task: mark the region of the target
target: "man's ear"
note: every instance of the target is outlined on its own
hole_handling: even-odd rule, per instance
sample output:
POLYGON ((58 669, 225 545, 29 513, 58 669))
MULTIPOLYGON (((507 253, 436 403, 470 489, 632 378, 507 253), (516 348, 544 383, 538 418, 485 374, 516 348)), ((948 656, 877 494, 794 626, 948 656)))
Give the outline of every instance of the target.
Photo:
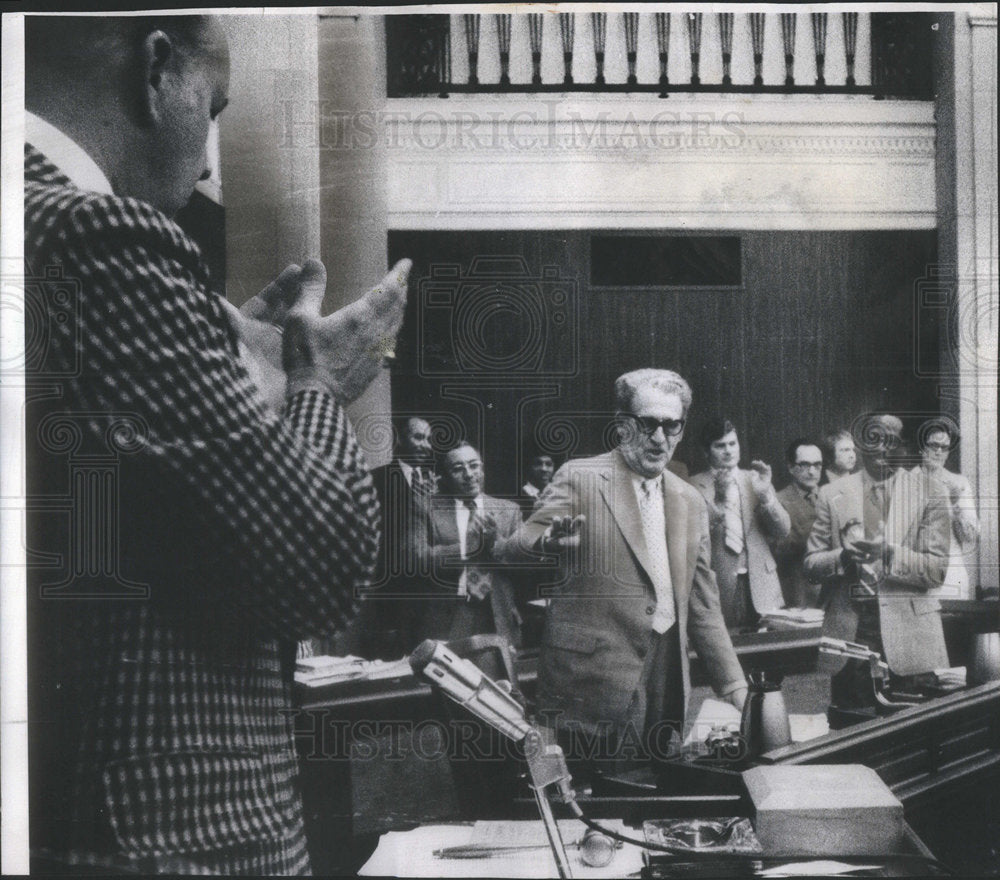
POLYGON ((142 43, 140 54, 141 71, 143 79, 142 90, 142 105, 146 118, 155 125, 162 119, 165 92, 176 63, 176 50, 170 37, 163 30, 154 30, 147 34, 142 43))

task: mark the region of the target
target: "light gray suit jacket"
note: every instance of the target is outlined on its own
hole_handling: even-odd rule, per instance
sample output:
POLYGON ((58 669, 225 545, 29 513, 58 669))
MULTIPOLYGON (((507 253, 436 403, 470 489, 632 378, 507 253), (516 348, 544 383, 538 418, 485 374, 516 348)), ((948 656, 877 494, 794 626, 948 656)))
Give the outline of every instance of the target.
MULTIPOLYGON (((769 546, 768 540, 779 540, 789 533, 790 521, 787 511, 776 501, 768 507, 758 503, 750 482, 750 471, 737 468, 736 475, 740 491, 747 557, 749 584, 754 607, 759 614, 781 608, 784 604, 776 563, 769 546)), ((735 591, 737 573, 737 556, 725 546, 725 532, 724 509, 716 505, 714 479, 712 471, 705 471, 691 477, 690 482, 701 494, 708 506, 712 541, 712 566, 722 590, 735 591)))
POLYGON ((414 553, 422 570, 430 575, 424 582, 424 593, 417 602, 420 621, 417 627, 420 638, 450 639, 475 634, 454 629, 461 605, 470 600, 458 595, 459 580, 463 572, 473 579, 490 578, 489 598, 481 600, 489 606, 495 631, 506 638, 513 647, 519 647, 521 619, 516 607, 512 572, 500 560, 505 542, 516 532, 522 521, 521 509, 515 502, 483 494, 483 511, 493 517, 497 525, 497 541, 491 556, 462 560, 454 498, 441 495, 433 496, 425 529, 417 531, 414 553))
MULTIPOLYGON (((656 597, 649 574, 650 565, 631 473, 618 450, 597 457, 569 462, 559 470, 509 548, 515 548, 522 558, 528 557, 554 516, 586 515, 580 550, 566 554, 560 569, 549 578, 551 596, 539 659, 538 704, 541 711, 560 713, 557 722, 575 722, 587 729, 624 723, 634 697, 639 713, 645 713, 645 694, 638 686, 650 640, 656 597)), ((715 690, 723 696, 746 684, 722 617, 715 578, 711 570, 707 511, 699 494, 668 470, 663 475, 666 538, 680 640, 685 703, 690 689, 687 649, 689 638, 707 668, 715 690)))
MULTIPOLYGON (((881 631, 886 661, 893 672, 901 676, 921 673, 949 666, 941 622, 939 602, 925 592, 941 585, 947 568, 951 525, 945 492, 934 478, 899 470, 890 480, 887 537, 896 547, 888 572, 877 588, 881 631)), ((842 530, 852 520, 864 523, 862 472, 843 477, 821 488, 817 502, 817 517, 808 541, 804 569, 807 576, 823 584, 820 601, 825 611, 823 635, 854 641, 858 624, 858 599, 852 598, 857 582, 846 574, 841 562, 842 530)), ((843 658, 825 662, 826 668, 843 666, 843 658)))

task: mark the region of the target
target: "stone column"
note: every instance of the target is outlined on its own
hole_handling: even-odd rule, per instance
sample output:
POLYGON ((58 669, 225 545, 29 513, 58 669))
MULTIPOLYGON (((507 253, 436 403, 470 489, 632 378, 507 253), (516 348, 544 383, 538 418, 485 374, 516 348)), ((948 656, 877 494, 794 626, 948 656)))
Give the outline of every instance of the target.
MULTIPOLYGON (((387 166, 383 116, 386 105, 385 33, 383 15, 321 15, 319 19, 319 143, 323 256, 330 278, 326 307, 331 310, 347 303, 381 279, 387 269, 387 166)), ((386 462, 391 454, 391 400, 390 375, 387 368, 349 411, 371 466, 386 462)))
POLYGON ((254 295, 288 264, 321 254, 320 177, 315 125, 310 136, 300 125, 314 116, 318 93, 317 16, 312 13, 297 15, 235 15, 222 17, 229 36, 232 61, 229 104, 220 127, 223 201, 226 209, 227 239, 227 297, 237 305, 254 295))
POLYGON ((938 191, 940 280, 954 291, 942 340, 942 406, 957 416, 962 434, 961 471, 971 481, 983 527, 974 579, 984 588, 998 588, 998 544, 1000 498, 996 448, 998 364, 998 322, 1000 318, 997 254, 997 154, 996 141, 997 7, 984 4, 941 16, 942 37, 936 58, 938 86, 938 191))

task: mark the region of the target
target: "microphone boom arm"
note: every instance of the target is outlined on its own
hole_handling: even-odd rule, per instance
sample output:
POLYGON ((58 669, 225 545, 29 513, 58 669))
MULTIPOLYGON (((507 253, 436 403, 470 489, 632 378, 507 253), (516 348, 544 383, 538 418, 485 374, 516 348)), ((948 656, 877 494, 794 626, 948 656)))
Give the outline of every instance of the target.
POLYGON ((525 718, 523 707, 503 688, 487 676, 471 661, 459 657, 441 642, 426 639, 410 656, 410 665, 416 675, 422 676, 438 686, 448 697, 515 742, 523 742, 531 784, 560 878, 571 878, 568 856, 548 799, 548 788, 557 788, 557 797, 561 802, 576 803, 563 751, 558 744, 546 743, 540 731, 525 718))

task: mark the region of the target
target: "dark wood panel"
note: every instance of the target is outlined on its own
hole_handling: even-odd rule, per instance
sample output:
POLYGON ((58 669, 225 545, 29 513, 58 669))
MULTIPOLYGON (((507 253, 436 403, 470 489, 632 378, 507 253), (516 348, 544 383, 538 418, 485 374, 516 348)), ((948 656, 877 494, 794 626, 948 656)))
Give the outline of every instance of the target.
MULTIPOLYGON (((742 253, 742 288, 612 288, 590 286, 590 231, 390 232, 390 257, 412 256, 415 282, 394 379, 394 406, 450 413, 473 441, 486 446, 487 488, 495 494, 513 494, 519 482, 514 466, 521 436, 544 417, 549 428, 561 426, 570 455, 593 454, 609 447, 608 417, 613 406, 611 387, 617 374, 642 366, 670 367, 684 374, 696 396, 687 435, 676 456, 694 472, 705 466, 695 440, 700 425, 715 412, 727 415, 739 426, 745 461, 758 456, 772 463, 778 484, 786 480, 782 460, 785 444, 795 436, 818 436, 835 427, 848 427, 861 412, 885 408, 905 415, 915 423, 938 409, 935 382, 915 376, 914 363, 937 362, 937 324, 921 315, 920 336, 915 336, 915 286, 935 257, 936 237, 934 231, 738 232, 742 253), (435 335, 469 333, 469 322, 435 323, 418 290, 443 265, 467 274, 477 257, 518 255, 526 267, 522 286, 531 287, 549 266, 574 294, 569 323, 555 323, 551 303, 542 296, 543 326, 535 327, 545 356, 532 367, 523 362, 512 369, 453 370, 450 376, 437 375, 426 345, 443 343, 435 335)), ((498 356, 518 350, 518 334, 526 332, 524 314, 481 315, 479 351, 498 356)), ((468 335, 444 343, 470 345, 468 335)))

